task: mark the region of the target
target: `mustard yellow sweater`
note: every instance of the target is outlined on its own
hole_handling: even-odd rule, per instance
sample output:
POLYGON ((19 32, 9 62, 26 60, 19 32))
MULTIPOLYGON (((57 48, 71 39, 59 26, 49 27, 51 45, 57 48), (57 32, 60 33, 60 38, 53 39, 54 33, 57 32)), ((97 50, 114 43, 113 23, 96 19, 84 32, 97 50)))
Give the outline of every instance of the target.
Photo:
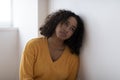
POLYGON ((20 67, 20 80, 76 80, 76 78, 78 70, 79 60, 77 55, 73 54, 72 55, 68 47, 65 47, 65 50, 64 50, 62 55, 61 56, 57 61, 53 62, 50 55, 48 47, 47 38, 43 37, 41 38, 36 38, 29 41, 26 45, 21 58, 20 67))

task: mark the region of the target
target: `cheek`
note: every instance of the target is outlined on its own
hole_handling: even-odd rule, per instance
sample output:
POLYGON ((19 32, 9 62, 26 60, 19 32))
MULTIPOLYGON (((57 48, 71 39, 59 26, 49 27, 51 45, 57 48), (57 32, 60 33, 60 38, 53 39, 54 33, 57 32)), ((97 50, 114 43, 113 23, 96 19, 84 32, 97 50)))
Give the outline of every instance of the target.
POLYGON ((73 32, 69 32, 68 35, 69 39, 73 34, 73 32))
POLYGON ((59 30, 58 26, 57 28, 56 26, 55 32, 57 33, 59 30))
POLYGON ((55 31, 58 32, 60 29, 60 25, 59 23, 56 27, 55 31))
POLYGON ((60 30, 59 27, 56 27, 55 32, 56 35, 58 35, 60 30))

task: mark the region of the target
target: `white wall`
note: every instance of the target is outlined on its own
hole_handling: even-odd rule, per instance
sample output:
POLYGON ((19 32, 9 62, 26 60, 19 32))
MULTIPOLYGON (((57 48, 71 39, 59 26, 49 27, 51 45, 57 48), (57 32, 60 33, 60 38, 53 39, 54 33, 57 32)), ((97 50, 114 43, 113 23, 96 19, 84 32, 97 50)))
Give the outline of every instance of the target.
MULTIPOLYGON (((18 42, 19 46, 19 56, 18 60, 20 61, 21 55, 25 45, 27 42, 27 41, 31 39, 31 38, 38 37, 38 0, 13 0, 13 23, 14 27, 17 27, 19 31, 19 44, 18 42)), ((18 63, 18 72, 19 70, 19 61, 18 63)), ((18 74, 17 72, 17 76, 18 78, 18 74)))
POLYGON ((4 28, 0 28, 0 80, 18 80, 18 54, 19 56, 18 51, 18 29, 14 28, 6 28, 8 29, 4 28))
POLYGON ((118 0, 79 0, 50 0, 49 11, 49 13, 53 11, 55 11, 59 9, 69 9, 78 14, 84 19, 86 27, 86 37, 83 49, 82 48, 82 53, 81 58, 82 66, 84 66, 86 80, 120 80, 120 57, 120 35, 120 23, 120 1, 118 0))
POLYGON ((48 5, 48 0, 38 0, 38 23, 39 27, 43 24, 45 19, 48 14, 48 9, 49 3, 48 5))
MULTIPOLYGON (((48 14, 48 9, 49 3, 48 5, 48 0, 38 0, 38 27, 42 27, 41 26, 44 22, 45 19, 48 14)), ((39 32, 38 30, 38 35, 41 36, 39 32)))
POLYGON ((38 23, 38 1, 36 0, 13 0, 13 23, 15 28, 16 26, 19 30, 20 42, 20 53, 23 48, 26 42, 30 39, 34 37, 37 37, 38 23))
POLYGON ((22 51, 25 45, 28 40, 34 37, 37 37, 38 35, 38 0, 12 0, 13 2, 13 27, 15 27, 11 29, 11 28, 0 29, 0 55, 1 53, 0 60, 0 80, 19 80, 19 62, 21 57, 22 51))

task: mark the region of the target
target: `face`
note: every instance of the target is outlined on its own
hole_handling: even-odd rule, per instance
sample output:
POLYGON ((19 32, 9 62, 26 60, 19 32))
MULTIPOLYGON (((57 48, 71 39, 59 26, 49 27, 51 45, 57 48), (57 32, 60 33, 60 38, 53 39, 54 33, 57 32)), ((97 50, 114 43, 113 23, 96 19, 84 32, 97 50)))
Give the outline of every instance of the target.
POLYGON ((75 18, 74 17, 70 17, 70 19, 69 17, 67 21, 63 23, 59 23, 56 28, 55 31, 57 39, 58 38, 62 40, 64 40, 68 39, 72 36, 75 31, 77 27, 77 22, 75 18))

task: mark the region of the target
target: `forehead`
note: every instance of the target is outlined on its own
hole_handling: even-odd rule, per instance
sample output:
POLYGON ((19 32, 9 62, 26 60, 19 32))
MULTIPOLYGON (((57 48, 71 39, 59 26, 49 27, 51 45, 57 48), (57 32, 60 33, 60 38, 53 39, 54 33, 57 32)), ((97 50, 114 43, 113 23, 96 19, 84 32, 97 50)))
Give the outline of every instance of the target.
POLYGON ((77 21, 75 17, 69 17, 67 21, 73 26, 77 27, 77 21))

